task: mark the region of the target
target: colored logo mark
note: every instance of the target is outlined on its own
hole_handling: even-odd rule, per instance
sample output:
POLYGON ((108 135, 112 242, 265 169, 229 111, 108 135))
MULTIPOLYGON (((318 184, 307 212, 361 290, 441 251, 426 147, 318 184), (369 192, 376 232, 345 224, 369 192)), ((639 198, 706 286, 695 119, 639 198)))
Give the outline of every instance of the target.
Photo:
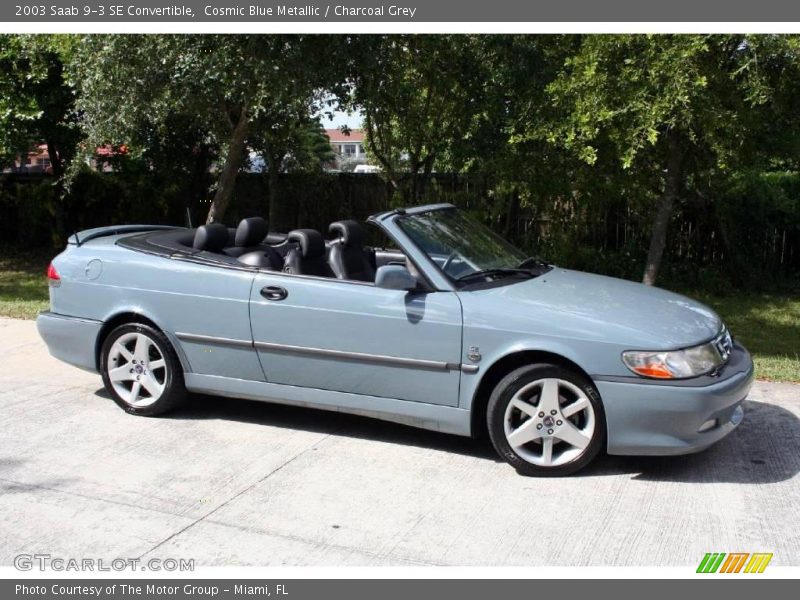
POLYGON ((773 556, 773 553, 706 553, 695 572, 699 573, 763 573, 773 556))

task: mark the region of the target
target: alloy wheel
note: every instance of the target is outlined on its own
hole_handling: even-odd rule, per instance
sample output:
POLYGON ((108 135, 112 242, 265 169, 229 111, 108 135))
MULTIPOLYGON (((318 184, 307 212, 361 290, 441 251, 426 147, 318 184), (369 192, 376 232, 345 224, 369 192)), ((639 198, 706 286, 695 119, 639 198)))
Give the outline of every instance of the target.
POLYGON ((116 393, 129 406, 140 408, 154 404, 161 396, 166 388, 167 366, 163 354, 156 343, 144 333, 130 332, 122 335, 113 343, 108 354, 106 367, 109 379, 116 393))
POLYGON ((506 440, 517 455, 529 463, 544 467, 555 467, 568 464, 578 459, 589 446, 595 433, 596 417, 592 403, 581 388, 568 381, 556 378, 545 378, 526 384, 516 392, 506 407, 503 424, 506 440))

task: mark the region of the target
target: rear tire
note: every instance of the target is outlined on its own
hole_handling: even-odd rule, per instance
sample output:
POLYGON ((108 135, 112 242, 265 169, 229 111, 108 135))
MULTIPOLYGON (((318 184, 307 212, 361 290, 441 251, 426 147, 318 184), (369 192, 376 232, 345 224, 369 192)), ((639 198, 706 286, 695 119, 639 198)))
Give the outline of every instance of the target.
POLYGON ((606 435, 605 415, 599 395, 590 381, 569 369, 554 364, 536 364, 515 369, 499 382, 492 393, 487 408, 487 424, 491 440, 499 455, 515 468, 520 474, 531 476, 562 476, 574 473, 592 461, 602 448, 606 435))
POLYGON ((132 415, 155 416, 171 411, 185 401, 187 396, 180 362, 174 349, 166 336, 160 331, 149 325, 141 323, 129 323, 117 327, 106 337, 101 350, 100 365, 104 385, 114 401, 124 410, 132 415))

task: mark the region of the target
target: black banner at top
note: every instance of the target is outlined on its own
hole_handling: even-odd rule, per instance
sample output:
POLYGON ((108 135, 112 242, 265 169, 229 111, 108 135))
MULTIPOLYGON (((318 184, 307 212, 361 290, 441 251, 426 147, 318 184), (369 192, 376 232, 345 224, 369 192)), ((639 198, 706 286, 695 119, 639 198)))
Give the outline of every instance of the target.
POLYGON ((311 0, 295 3, 242 0, 47 0, 40 2, 25 0, 0 3, 0 20, 7 24, 17 22, 254 22, 517 22, 793 22, 800 21, 800 3, 783 0, 762 0, 756 3, 748 0, 673 0, 667 2, 632 0, 400 0, 385 2, 373 0, 350 0, 340 3, 311 0))

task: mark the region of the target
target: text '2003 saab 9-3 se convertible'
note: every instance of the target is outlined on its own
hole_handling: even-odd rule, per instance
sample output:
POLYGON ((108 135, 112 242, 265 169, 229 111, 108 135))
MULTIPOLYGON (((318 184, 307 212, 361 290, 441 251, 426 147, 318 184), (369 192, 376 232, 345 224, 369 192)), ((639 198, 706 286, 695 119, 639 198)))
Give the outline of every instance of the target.
POLYGON ((705 306, 680 295, 626 281, 563 269, 529 257, 454 207, 444 204, 381 212, 367 221, 386 242, 386 247, 366 246, 362 227, 353 220, 331 223, 329 240, 312 228, 272 234, 262 218, 243 219, 235 230, 216 223, 193 229, 132 225, 92 229, 75 234, 49 268, 51 310, 38 316, 38 329, 55 358, 102 374, 106 388, 118 405, 131 414, 152 416, 168 411, 186 399, 188 391, 298 405, 361 414, 457 435, 477 435, 487 430, 497 452, 523 475, 564 475, 584 467, 604 448, 612 455, 671 455, 701 451, 730 433, 743 420, 742 404, 753 381, 753 363, 745 348, 733 340, 718 316, 705 306))

